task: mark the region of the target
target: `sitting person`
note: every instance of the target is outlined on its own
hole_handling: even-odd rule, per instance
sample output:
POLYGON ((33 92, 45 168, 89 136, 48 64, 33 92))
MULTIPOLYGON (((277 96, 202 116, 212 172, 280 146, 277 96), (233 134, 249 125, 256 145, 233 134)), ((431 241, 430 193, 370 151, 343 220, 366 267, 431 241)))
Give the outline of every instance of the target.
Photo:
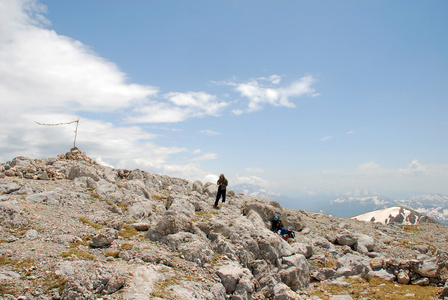
POLYGON ((271 222, 271 230, 281 235, 282 235, 283 238, 287 240, 289 238, 294 238, 295 236, 294 232, 291 230, 286 229, 283 225, 282 221, 280 220, 278 216, 275 216, 273 220, 271 222))
POLYGON ((283 224, 281 220, 280 220, 278 216, 275 216, 273 220, 271 222, 271 230, 277 233, 283 228, 283 224))

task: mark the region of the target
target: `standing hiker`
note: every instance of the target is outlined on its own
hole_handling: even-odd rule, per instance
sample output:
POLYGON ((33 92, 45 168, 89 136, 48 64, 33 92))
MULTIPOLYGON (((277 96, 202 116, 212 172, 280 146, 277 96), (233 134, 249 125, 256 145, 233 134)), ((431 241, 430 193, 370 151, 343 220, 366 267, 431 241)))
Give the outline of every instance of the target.
POLYGON ((228 184, 228 180, 225 178, 224 174, 221 174, 220 177, 217 182, 218 186, 218 189, 216 199, 214 206, 214 208, 218 208, 218 203, 221 196, 222 196, 222 203, 226 202, 225 201, 226 195, 226 188, 228 184))

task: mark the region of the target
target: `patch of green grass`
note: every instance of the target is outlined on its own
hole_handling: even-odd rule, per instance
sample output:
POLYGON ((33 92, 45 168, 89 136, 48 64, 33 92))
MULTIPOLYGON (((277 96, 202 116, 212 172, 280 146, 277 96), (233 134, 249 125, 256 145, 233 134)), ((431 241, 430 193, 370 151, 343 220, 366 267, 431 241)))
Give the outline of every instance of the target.
POLYGON ((81 240, 83 241, 77 241, 73 243, 70 243, 69 247, 71 248, 75 248, 79 246, 79 245, 88 246, 90 245, 90 240, 86 239, 81 240))
POLYGON ((133 244, 125 243, 124 242, 121 246, 122 249, 125 250, 129 250, 133 248, 133 244))
POLYGON ((120 207, 123 211, 124 212, 126 212, 128 209, 129 203, 121 203, 116 206, 120 207))
POLYGON ((43 289, 44 291, 49 292, 52 290, 57 289, 60 295, 62 293, 68 280, 68 279, 64 277, 54 273, 48 273, 43 277, 35 279, 32 283, 33 288, 35 289, 39 288, 39 287, 43 289))
POLYGON ((216 210, 212 210, 214 211, 196 211, 195 213, 197 217, 191 219, 191 221, 195 222, 201 220, 208 221, 214 216, 212 215, 217 213, 216 210))
POLYGON ((92 191, 91 196, 96 199, 100 199, 100 198, 99 194, 93 192, 92 191))
POLYGON ((327 300, 329 299, 328 293, 334 295, 349 295, 354 299, 366 298, 390 300, 409 299, 425 300, 434 298, 439 289, 435 287, 427 286, 405 285, 399 285, 395 282, 391 282, 378 278, 373 278, 367 281, 359 278, 350 278, 345 281, 351 284, 349 287, 345 287, 334 285, 329 285, 325 283, 316 284, 321 288, 316 289, 310 296, 317 296, 322 299, 327 300), (412 293, 413 297, 409 297, 404 295, 411 295, 412 293))
POLYGON ((173 276, 174 277, 169 277, 165 279, 159 281, 155 283, 152 290, 151 295, 155 297, 159 297, 165 299, 175 299, 170 289, 170 286, 178 284, 178 280, 173 276))
POLYGON ((137 230, 133 227, 130 225, 124 224, 123 227, 123 229, 118 232, 119 235, 124 238, 131 238, 134 236, 139 234, 137 230))
POLYGON ((167 197, 165 196, 157 195, 153 195, 153 199, 157 201, 163 201, 167 199, 167 197))
POLYGON ((326 258, 323 263, 319 261, 313 260, 310 261, 310 264, 319 268, 332 268, 336 266, 336 262, 335 259, 330 258, 326 258))
POLYGON ((7 280, 3 280, 2 283, 1 285, 0 283, 0 296, 4 296, 6 294, 14 295, 20 293, 21 291, 14 281, 7 280))
POLYGON ((78 249, 71 249, 67 252, 64 252, 60 254, 61 257, 68 258, 74 255, 79 258, 81 259, 90 260, 97 260, 97 257, 92 254, 88 252, 83 251, 78 249))
POLYGON ((84 223, 94 228, 98 229, 98 230, 103 228, 103 226, 99 224, 94 223, 89 220, 87 219, 89 218, 84 217, 80 217, 79 220, 84 223))
POLYGON ((105 254, 106 257, 110 257, 119 258, 119 254, 122 252, 118 250, 119 251, 106 251, 105 254))
POLYGON ((418 225, 403 225, 403 228, 405 232, 414 232, 419 231, 418 225))
POLYGON ((8 257, 2 257, 4 256, 0 257, 0 265, 5 266, 7 266, 14 270, 20 272, 24 270, 22 269, 28 269, 35 265, 36 261, 33 259, 12 259, 8 257))
POLYGON ((22 225, 18 227, 14 227, 10 226, 4 230, 12 234, 17 237, 20 237, 24 235, 28 230, 33 229, 29 226, 22 225))
POLYGON ((211 259, 209 263, 210 263, 212 269, 213 269, 218 260, 223 256, 215 252, 214 255, 213 259, 211 259))

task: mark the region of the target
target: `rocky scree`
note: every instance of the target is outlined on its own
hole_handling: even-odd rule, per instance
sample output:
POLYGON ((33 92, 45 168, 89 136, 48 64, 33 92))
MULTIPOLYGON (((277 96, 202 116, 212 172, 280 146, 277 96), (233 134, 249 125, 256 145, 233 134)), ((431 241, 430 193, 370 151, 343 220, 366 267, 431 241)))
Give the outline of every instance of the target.
POLYGON ((281 207, 279 203, 263 198, 256 198, 228 191, 228 200, 218 211, 212 208, 217 185, 153 174, 140 170, 115 169, 101 166, 75 147, 69 152, 55 158, 37 159, 18 157, 0 166, 0 299, 362 299, 374 299, 388 283, 396 285, 396 293, 406 292, 408 296, 430 295, 443 300, 448 293, 447 281, 447 227, 439 224, 424 224, 416 226, 402 226, 363 222, 281 207), (276 215, 280 215, 285 225, 296 232, 295 238, 286 240, 269 230, 270 220, 276 215))

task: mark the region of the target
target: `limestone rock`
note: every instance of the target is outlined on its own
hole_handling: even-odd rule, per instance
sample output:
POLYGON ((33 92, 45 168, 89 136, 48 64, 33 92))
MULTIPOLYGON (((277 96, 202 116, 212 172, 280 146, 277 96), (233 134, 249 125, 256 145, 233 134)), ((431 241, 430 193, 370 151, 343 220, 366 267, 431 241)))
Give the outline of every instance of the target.
MULTIPOLYGON (((0 257, 3 263, 0 272, 0 281, 7 281, 13 295, 2 295, 8 299, 208 299, 232 300, 253 299, 318 299, 310 294, 318 288, 309 280, 326 282, 318 287, 328 299, 335 299, 348 296, 332 294, 324 290, 330 285, 346 288, 351 284, 342 277, 357 276, 362 280, 377 277, 403 284, 442 286, 445 280, 445 268, 448 264, 447 227, 439 224, 421 224, 413 228, 412 232, 400 225, 363 222, 299 210, 284 208, 279 203, 263 197, 253 197, 228 191, 228 200, 218 211, 212 208, 217 185, 154 174, 141 170, 118 170, 101 166, 78 149, 73 149, 68 153, 55 158, 35 159, 20 157, 0 165, 0 257), (296 231, 296 238, 286 240, 270 230, 270 220, 278 214, 287 228, 296 231)), ((370 286, 364 285, 362 292, 369 292, 370 286)))
POLYGON ((114 240, 118 238, 118 232, 115 230, 111 228, 105 228, 107 229, 102 229, 98 234, 93 237, 91 242, 89 246, 97 248, 100 247, 104 247, 108 246, 112 244, 114 240))
POLYGON ((438 277, 440 273, 440 266, 436 264, 437 263, 433 260, 425 260, 420 263, 413 265, 413 271, 420 275, 424 277, 428 277, 433 278, 438 277))
POLYGON ((393 274, 387 271, 387 270, 382 269, 380 270, 372 270, 368 272, 367 277, 368 279, 376 277, 379 278, 389 281, 394 281, 396 278, 397 277, 393 274))
POLYGON ((384 263, 384 262, 383 258, 379 257, 377 257, 373 258, 370 262, 370 266, 373 270, 382 268, 384 263))
POLYGON ((219 267, 216 272, 225 288, 227 294, 231 294, 231 293, 235 292, 238 283, 241 277, 243 277, 244 273, 243 268, 242 268, 238 265, 234 263, 230 263, 219 267))

